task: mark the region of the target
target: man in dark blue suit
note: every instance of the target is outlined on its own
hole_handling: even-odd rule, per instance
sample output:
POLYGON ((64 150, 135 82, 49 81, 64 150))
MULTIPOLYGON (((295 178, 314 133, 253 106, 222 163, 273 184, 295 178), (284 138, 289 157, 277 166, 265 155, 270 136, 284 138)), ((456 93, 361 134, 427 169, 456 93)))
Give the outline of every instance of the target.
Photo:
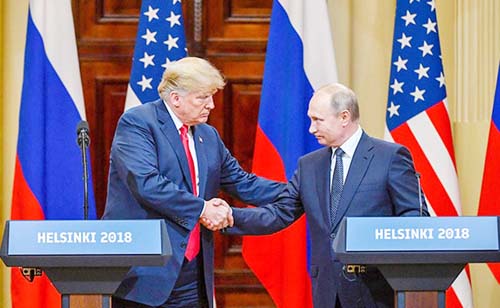
POLYGON ((225 146, 214 127, 206 124, 211 110, 215 107, 212 95, 224 86, 224 80, 219 71, 208 62, 199 58, 190 57, 168 64, 158 89, 162 99, 133 108, 123 114, 119 121, 111 149, 108 196, 103 219, 165 219, 173 255, 164 267, 132 267, 113 297, 113 307, 213 307, 214 285, 213 265, 214 259, 212 229, 232 226, 231 210, 223 200, 215 198, 221 189, 247 203, 259 205, 273 201, 286 185, 258 177, 243 170, 225 146), (206 224, 210 230, 200 225, 200 221, 206 224))
MULTIPOLYGON (((394 292, 377 269, 369 267, 357 272, 351 271, 360 267, 345 266, 337 259, 332 244, 342 218, 348 216, 416 216, 420 215, 418 184, 411 155, 405 147, 370 137, 359 126, 359 109, 356 96, 351 89, 339 84, 331 84, 323 87, 316 92, 310 102, 308 113, 311 123, 309 131, 325 147, 301 157, 294 175, 277 201, 266 206, 247 209, 233 208, 234 227, 228 229, 225 233, 236 234, 269 234, 285 228, 305 213, 310 231, 312 256, 310 271, 314 306, 318 308, 335 307, 394 307, 394 292)), ((423 207, 424 215, 428 215, 425 204, 423 207)))

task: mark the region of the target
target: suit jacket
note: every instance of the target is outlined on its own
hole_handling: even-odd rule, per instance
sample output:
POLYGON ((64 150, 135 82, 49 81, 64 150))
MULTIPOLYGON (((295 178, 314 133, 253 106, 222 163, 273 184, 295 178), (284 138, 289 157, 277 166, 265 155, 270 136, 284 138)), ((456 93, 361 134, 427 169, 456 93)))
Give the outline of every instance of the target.
MULTIPOLYGON (((164 267, 133 267, 127 275, 116 292, 115 296, 153 306, 158 306, 165 302, 169 296, 180 272, 190 232, 198 221, 204 205, 204 201, 216 197, 220 189, 247 203, 262 204, 271 202, 283 189, 285 184, 267 180, 245 172, 224 145, 215 128, 206 124, 197 125, 192 128, 198 162, 199 184, 199 198, 193 195, 189 167, 179 134, 163 101, 159 100, 130 109, 122 115, 118 124, 111 149, 107 201, 103 219, 165 219, 173 255, 164 267)), ((213 288, 213 233, 201 226, 201 251, 204 267, 204 274, 207 297, 212 308, 213 288)))
MULTIPOLYGON (((393 291, 378 270, 370 268, 367 273, 358 275, 348 274, 343 271, 343 266, 337 258, 332 246, 339 224, 343 217, 350 216, 419 216, 418 186, 411 155, 405 147, 373 138, 363 133, 352 159, 344 185, 335 222, 331 222, 329 213, 330 201, 330 168, 332 153, 331 148, 322 148, 300 158, 297 169, 278 200, 271 204, 261 207, 249 209, 234 209, 235 227, 228 229, 227 234, 266 234, 273 233, 289 225, 305 212, 311 237, 311 262, 310 269, 314 306, 320 308, 334 306, 337 296, 344 307, 393 307, 393 291)), ((424 210, 427 216, 427 211, 424 204, 424 210)))

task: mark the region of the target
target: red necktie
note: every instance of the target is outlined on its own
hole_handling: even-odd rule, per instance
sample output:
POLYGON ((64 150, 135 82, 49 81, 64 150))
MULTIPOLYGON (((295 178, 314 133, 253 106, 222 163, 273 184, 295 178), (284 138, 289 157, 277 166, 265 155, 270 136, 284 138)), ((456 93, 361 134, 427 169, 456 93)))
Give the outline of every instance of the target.
MULTIPOLYGON (((193 189, 193 193, 196 197, 197 193, 196 176, 195 170, 194 163, 189 147, 189 141, 187 132, 189 128, 187 125, 183 125, 180 129, 180 135, 181 139, 186 155, 189 167, 191 177, 191 181, 193 189)), ((185 256, 189 262, 199 253, 200 247, 200 228, 199 223, 197 223, 190 234, 187 246, 185 253, 185 256)))

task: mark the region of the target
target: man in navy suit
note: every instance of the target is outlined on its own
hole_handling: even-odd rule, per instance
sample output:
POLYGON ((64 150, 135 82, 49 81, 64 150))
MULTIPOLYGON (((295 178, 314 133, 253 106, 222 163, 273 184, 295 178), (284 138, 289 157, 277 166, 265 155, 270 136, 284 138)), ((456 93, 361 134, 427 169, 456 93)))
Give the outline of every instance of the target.
MULTIPOLYGON (((339 84, 332 84, 320 88, 313 96, 310 102, 308 113, 311 123, 309 131, 325 147, 301 157, 296 171, 277 201, 262 207, 241 209, 233 208, 234 227, 226 229, 227 234, 269 234, 285 228, 305 213, 310 231, 312 256, 310 271, 314 306, 318 308, 335 307, 394 307, 394 292, 377 269, 368 267, 362 271, 352 272, 353 267, 340 263, 335 254, 332 245, 342 218, 348 216, 416 216, 420 215, 418 184, 411 155, 405 147, 370 137, 359 126, 359 109, 356 96, 351 89, 339 84)), ((428 215, 425 204, 423 207, 424 215, 428 215)))
POLYGON ((213 263, 214 259, 212 230, 232 225, 231 209, 222 200, 215 198, 221 189, 247 203, 259 205, 273 201, 286 185, 267 180, 245 172, 224 145, 215 128, 206 124, 210 112, 214 107, 213 94, 225 84, 220 72, 207 61, 199 58, 190 57, 168 64, 158 89, 162 99, 133 108, 123 114, 119 121, 111 148, 108 193, 103 219, 165 219, 173 255, 164 267, 132 267, 113 297, 113 307, 213 307, 214 286, 213 263), (205 223, 209 229, 201 226, 199 222, 205 223))

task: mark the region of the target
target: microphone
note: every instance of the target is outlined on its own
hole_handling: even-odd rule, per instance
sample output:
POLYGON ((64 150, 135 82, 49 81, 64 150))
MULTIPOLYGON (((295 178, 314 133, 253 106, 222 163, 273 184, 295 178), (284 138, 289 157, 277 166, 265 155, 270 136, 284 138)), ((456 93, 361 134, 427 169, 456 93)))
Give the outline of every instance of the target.
POLYGON ((421 187, 421 183, 420 179, 421 177, 420 173, 415 171, 415 175, 417 179, 418 196, 419 198, 419 213, 421 217, 423 214, 423 205, 422 200, 421 187))
POLYGON ((80 148, 82 157, 83 175, 84 188, 83 195, 84 201, 83 199, 84 220, 88 220, 88 179, 87 156, 87 148, 90 144, 89 129, 88 122, 83 120, 78 123, 76 131, 77 135, 77 142, 80 148))
POLYGON ((77 142, 80 147, 82 146, 82 141, 87 148, 90 142, 89 131, 89 126, 87 121, 83 120, 78 123, 76 132, 77 134, 77 142))

